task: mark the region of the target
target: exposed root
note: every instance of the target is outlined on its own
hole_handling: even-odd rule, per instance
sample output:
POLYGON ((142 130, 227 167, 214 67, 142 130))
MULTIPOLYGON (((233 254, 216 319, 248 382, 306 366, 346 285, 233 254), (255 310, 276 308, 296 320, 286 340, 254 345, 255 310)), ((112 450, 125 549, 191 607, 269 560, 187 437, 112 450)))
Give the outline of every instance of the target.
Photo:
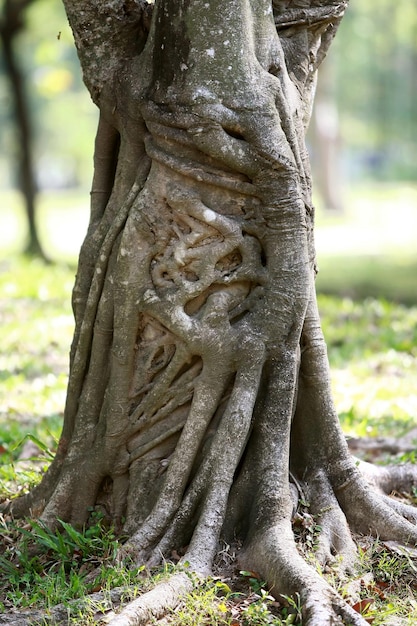
POLYGON ((368 484, 357 471, 353 476, 351 480, 335 490, 339 502, 346 515, 349 522, 355 530, 364 534, 370 533, 383 539, 395 540, 405 544, 417 545, 417 526, 404 517, 402 512, 407 513, 406 506, 400 514, 399 504, 371 490, 368 484))
POLYGON ((315 555, 319 563, 323 566, 330 564, 334 565, 338 561, 340 569, 344 571, 350 571, 356 559, 356 547, 351 535, 346 518, 338 503, 325 472, 321 471, 313 477, 306 479, 306 493, 309 505, 309 511, 313 516, 319 530, 317 538, 317 545, 315 555))
POLYGON ((364 626, 367 622, 347 604, 301 556, 295 546, 290 526, 286 522, 269 529, 263 533, 257 533, 250 544, 245 550, 240 560, 243 565, 257 572, 272 586, 271 592, 278 600, 284 595, 299 593, 302 601, 304 623, 310 626, 333 626, 337 624, 347 624, 357 626, 364 626))
POLYGON ((369 463, 362 461, 357 461, 358 468, 367 481, 376 489, 388 495, 394 492, 401 493, 410 493, 413 487, 417 486, 417 465, 407 464, 399 464, 382 466, 369 463))
POLYGON ((415 451, 417 435, 417 428, 414 428, 404 435, 398 438, 390 437, 349 437, 348 442, 349 448, 354 455, 374 461, 377 460, 386 460, 390 457, 394 457, 398 455, 415 451))
POLYGON ((357 612, 350 606, 335 592, 329 587, 324 589, 319 587, 316 589, 307 587, 300 595, 302 600, 304 600, 303 611, 305 622, 309 626, 332 626, 346 624, 350 626, 364 626, 369 623, 357 612))
POLYGON ((163 616, 170 610, 175 608, 186 595, 192 591, 194 584, 190 576, 183 572, 179 572, 170 577, 169 579, 158 584, 150 591, 131 602, 114 618, 109 622, 109 626, 140 626, 148 623, 153 618, 159 619, 163 616))

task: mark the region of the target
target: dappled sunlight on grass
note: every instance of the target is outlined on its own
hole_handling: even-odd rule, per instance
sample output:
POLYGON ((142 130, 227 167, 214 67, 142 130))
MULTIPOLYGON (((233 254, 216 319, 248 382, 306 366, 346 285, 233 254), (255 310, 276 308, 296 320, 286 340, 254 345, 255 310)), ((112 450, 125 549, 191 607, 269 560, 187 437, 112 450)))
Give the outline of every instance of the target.
POLYGON ((74 271, 66 267, 54 266, 45 266, 43 262, 16 257, 0 263, 0 346, 0 443, 11 443, 10 435, 13 431, 13 424, 21 424, 19 438, 30 432, 37 432, 39 424, 44 416, 59 416, 61 422, 67 384, 68 356, 74 324, 70 306, 70 300, 74 271))
POLYGON ((413 359, 412 365, 407 368, 401 369, 401 373, 392 374, 388 371, 384 372, 374 367, 375 363, 365 361, 347 364, 345 369, 332 368, 332 377, 334 397, 336 405, 345 434, 357 436, 382 436, 400 437, 416 425, 417 413, 417 394, 413 393, 417 371, 417 359, 413 359))
POLYGON ((320 255, 380 255, 417 256, 415 244, 415 234, 417 230, 417 186, 410 183, 401 185, 374 183, 370 185, 357 186, 346 191, 344 213, 336 215, 319 211, 317 219, 316 244, 320 255))
POLYGON ((417 396, 415 385, 417 378, 417 307, 406 307, 380 300, 368 299, 361 303, 350 300, 321 296, 319 302, 324 333, 327 341, 335 401, 345 433, 357 436, 400 436, 415 425, 417 416, 417 396))

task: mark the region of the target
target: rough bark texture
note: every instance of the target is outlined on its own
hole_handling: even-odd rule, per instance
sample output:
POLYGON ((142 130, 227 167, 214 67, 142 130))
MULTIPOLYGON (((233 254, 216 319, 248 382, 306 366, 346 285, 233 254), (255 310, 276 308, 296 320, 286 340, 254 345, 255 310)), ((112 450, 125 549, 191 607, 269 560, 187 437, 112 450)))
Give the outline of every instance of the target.
POLYGON ((242 541, 241 565, 261 573, 276 594, 300 592, 308 626, 365 623, 298 553, 291 526, 295 499, 302 494, 322 526, 317 555, 323 565, 340 553, 349 568, 355 549, 349 528, 404 542, 417 543, 415 511, 390 499, 378 490, 390 482, 371 477, 378 489, 372 490, 349 454, 331 398, 328 364, 315 297, 314 219, 308 158, 304 138, 310 115, 317 67, 325 56, 347 2, 244 0, 157 0, 153 8, 141 1, 65 1, 87 84, 101 113, 97 136, 90 226, 81 253, 73 300, 76 323, 64 426, 58 453, 40 486, 12 506, 16 514, 31 509, 52 526, 58 517, 78 525, 86 523, 91 507, 101 508, 130 537, 123 550, 137 561, 153 564, 181 547, 193 571, 209 573, 221 536, 242 541))

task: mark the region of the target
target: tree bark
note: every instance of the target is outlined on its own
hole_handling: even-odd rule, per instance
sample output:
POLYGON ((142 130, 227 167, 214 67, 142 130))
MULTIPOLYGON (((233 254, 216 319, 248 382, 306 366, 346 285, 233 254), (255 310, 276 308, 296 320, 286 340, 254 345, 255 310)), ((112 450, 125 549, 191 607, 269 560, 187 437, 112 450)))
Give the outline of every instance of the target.
POLYGON ((101 113, 96 143, 90 226, 81 251, 73 299, 76 328, 71 352, 70 375, 63 432, 55 459, 39 487, 12 505, 16 514, 32 509, 53 527, 60 518, 82 526, 93 508, 102 510, 129 537, 120 554, 151 565, 176 549, 194 572, 210 573, 220 537, 243 542, 240 564, 261 574, 276 594, 300 592, 307 625, 366 624, 362 617, 353 611, 300 555, 290 525, 301 493, 320 522, 317 557, 323 566, 340 554, 349 568, 355 550, 349 527, 404 542, 417 542, 416 513, 370 488, 348 451, 332 401, 328 363, 315 296, 314 214, 305 134, 311 111, 316 70, 330 45, 347 2, 242 0, 157 0, 152 10, 145 2, 98 2, 65 0, 87 85, 101 113))

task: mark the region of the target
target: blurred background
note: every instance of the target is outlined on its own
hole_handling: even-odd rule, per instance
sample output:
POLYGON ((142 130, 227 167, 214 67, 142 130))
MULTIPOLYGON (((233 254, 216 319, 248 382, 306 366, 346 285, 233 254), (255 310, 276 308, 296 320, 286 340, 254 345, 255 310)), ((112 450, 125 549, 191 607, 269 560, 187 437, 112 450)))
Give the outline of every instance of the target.
POLYGON ((1 0, 0 5, 1 50, 0 59, 0 247, 2 257, 23 250, 46 255, 53 260, 75 261, 88 216, 88 192, 92 174, 92 154, 97 112, 84 86, 70 30, 61 0, 1 0))
POLYGON ((417 3, 406 0, 378 0, 378 6, 371 0, 352 0, 328 55, 320 70, 314 114, 309 136, 318 216, 317 246, 320 271, 317 288, 322 291, 361 298, 369 296, 383 297, 412 304, 417 301, 417 3))

